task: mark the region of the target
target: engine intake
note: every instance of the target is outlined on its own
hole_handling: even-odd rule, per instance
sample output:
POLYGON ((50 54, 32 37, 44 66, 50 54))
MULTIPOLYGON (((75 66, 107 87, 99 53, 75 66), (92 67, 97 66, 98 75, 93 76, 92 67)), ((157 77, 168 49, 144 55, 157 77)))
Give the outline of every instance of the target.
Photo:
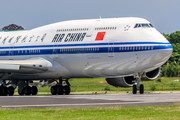
POLYGON ((142 76, 141 80, 144 81, 154 80, 159 76, 161 69, 160 67, 152 71, 144 73, 142 76))

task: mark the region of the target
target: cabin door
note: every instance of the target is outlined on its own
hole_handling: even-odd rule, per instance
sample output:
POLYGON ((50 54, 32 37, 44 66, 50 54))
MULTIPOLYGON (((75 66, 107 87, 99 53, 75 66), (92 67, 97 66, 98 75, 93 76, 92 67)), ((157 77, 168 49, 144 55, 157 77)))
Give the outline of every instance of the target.
POLYGON ((108 46, 108 57, 114 57, 114 41, 109 41, 108 46))
POLYGON ((14 44, 12 44, 11 46, 10 44, 9 51, 9 60, 13 60, 14 52, 14 44))
POLYGON ((58 47, 57 43, 53 45, 52 57, 55 62, 58 58, 58 47))

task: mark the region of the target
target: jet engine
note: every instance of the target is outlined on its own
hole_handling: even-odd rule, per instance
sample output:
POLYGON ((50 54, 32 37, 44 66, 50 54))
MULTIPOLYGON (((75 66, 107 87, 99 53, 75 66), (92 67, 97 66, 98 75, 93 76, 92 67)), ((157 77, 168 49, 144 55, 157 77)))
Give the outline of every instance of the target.
MULTIPOLYGON (((135 84, 137 83, 133 82, 135 79, 133 76, 129 76, 127 77, 112 78, 106 78, 107 83, 113 86, 118 87, 131 87, 135 84)), ((142 81, 148 81, 156 79, 159 75, 161 70, 160 66, 159 68, 155 69, 155 70, 144 73, 141 78, 142 81)))
POLYGON ((132 87, 134 84, 133 79, 134 81, 134 77, 133 76, 129 76, 127 77, 113 78, 106 78, 107 83, 113 86, 118 87, 132 87))
POLYGON ((160 67, 152 71, 144 73, 142 76, 141 80, 144 81, 154 80, 159 76, 161 69, 160 67))

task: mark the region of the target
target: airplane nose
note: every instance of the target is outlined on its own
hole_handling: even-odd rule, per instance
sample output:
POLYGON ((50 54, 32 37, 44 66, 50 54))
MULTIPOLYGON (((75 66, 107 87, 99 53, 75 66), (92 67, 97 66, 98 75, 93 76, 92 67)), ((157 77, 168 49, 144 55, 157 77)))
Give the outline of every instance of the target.
POLYGON ((164 44, 160 45, 159 54, 160 59, 161 57, 162 62, 166 62, 170 57, 172 55, 173 49, 172 45, 168 42, 169 43, 162 43, 164 44))

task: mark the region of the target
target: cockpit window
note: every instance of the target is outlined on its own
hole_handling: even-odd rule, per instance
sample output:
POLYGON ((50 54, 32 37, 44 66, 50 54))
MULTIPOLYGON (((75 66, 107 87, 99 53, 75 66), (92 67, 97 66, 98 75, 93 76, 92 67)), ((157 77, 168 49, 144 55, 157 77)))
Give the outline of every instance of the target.
POLYGON ((136 24, 134 28, 137 28, 139 24, 136 24))
POLYGON ((142 23, 144 24, 140 23, 138 24, 136 24, 134 28, 141 28, 139 27, 146 28, 153 28, 153 25, 150 23, 142 23))
POLYGON ((141 24, 138 24, 138 27, 141 27, 141 24))
POLYGON ((147 24, 142 24, 142 27, 151 27, 147 24))
POLYGON ((150 23, 149 25, 153 28, 153 25, 150 23))

